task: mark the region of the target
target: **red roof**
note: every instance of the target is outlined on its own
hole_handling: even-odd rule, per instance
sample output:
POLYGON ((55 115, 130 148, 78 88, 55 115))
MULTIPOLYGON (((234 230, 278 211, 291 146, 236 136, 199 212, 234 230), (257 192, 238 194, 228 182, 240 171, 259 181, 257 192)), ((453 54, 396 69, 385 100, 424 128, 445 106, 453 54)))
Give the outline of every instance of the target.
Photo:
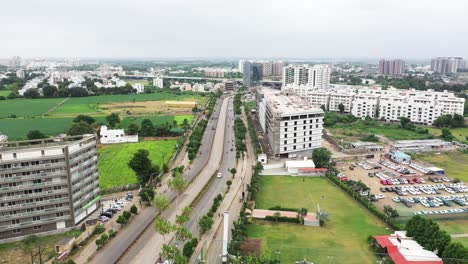
POLYGON ((387 252, 392 260, 395 264, 443 264, 443 261, 439 260, 435 261, 411 261, 406 259, 400 252, 398 248, 398 246, 392 244, 392 243, 389 238, 392 236, 374 236, 380 246, 387 249, 387 252))
POLYGON ((298 168, 298 171, 301 172, 326 172, 327 170, 327 168, 298 168))

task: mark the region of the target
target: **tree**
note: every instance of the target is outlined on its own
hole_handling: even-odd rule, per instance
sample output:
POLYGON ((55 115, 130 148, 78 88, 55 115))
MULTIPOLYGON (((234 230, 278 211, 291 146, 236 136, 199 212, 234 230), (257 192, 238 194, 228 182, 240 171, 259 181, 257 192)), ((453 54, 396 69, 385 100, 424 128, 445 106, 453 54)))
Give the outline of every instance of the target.
POLYGON ((107 123, 110 128, 115 128, 120 122, 120 118, 118 114, 116 113, 112 113, 106 117, 106 119, 107 123))
POLYGON ((338 107, 339 109, 340 114, 343 114, 345 110, 345 105, 344 107, 343 103, 340 103, 338 107))
POLYGON ((154 198, 154 190, 150 187, 145 186, 144 188, 143 186, 139 194, 140 198, 141 196, 141 201, 147 203, 151 202, 154 198))
POLYGON ((459 242, 451 242, 451 243, 447 245, 442 255, 442 256, 444 263, 449 264, 460 264, 465 263, 464 260, 468 259, 468 249, 463 246, 464 245, 459 242))
POLYGON ((131 160, 128 163, 128 165, 135 173, 137 175, 138 181, 141 185, 145 185, 149 180, 152 175, 153 175, 159 174, 159 167, 152 164, 151 160, 149 158, 149 153, 147 150, 143 149, 139 149, 133 156, 131 160))
POLYGON ((130 212, 135 215, 138 213, 138 207, 137 209, 136 205, 132 205, 130 209, 130 212))
POLYGON ((276 222, 278 222, 278 219, 281 217, 281 213, 278 211, 274 213, 273 216, 274 217, 276 222))
POLYGON ((130 219, 132 214, 128 211, 124 211, 122 215, 126 220, 127 221, 130 219))
POLYGON ((71 136, 87 134, 93 134, 94 132, 94 131, 93 127, 89 124, 85 122, 81 122, 77 123, 73 123, 71 127, 69 129, 67 133, 67 134, 71 136))
POLYGON ((40 139, 47 138, 47 136, 43 133, 38 130, 32 130, 28 132, 27 137, 29 140, 40 139))
POLYGON ((40 95, 37 89, 29 89, 22 95, 26 98, 29 98, 33 99, 41 97, 40 96, 40 95))
POLYGON ((122 215, 121 215, 119 216, 118 217, 118 218, 116 222, 122 225, 122 226, 126 224, 128 220, 122 215))
POLYGON ((443 128, 442 131, 442 133, 440 137, 445 141, 447 141, 451 142, 454 138, 454 137, 451 132, 448 128, 443 128))
POLYGON ((192 209, 188 206, 187 206, 182 209, 182 213, 181 214, 176 216, 176 224, 180 226, 187 222, 189 219, 190 221, 190 216, 192 212, 192 209))
POLYGON ((236 168, 231 168, 231 170, 230 171, 233 177, 234 179, 234 177, 237 172, 236 168))
POLYGON ((45 98, 46 97, 57 97, 58 95, 58 91, 57 87, 51 85, 47 85, 43 87, 42 88, 42 92, 45 98))
POLYGON ((198 239, 196 238, 192 238, 191 240, 186 243, 185 244, 183 248, 183 255, 188 258, 190 258, 192 256, 194 249, 198 244, 198 239))
POLYGON ((159 217, 153 222, 153 226, 156 232, 160 233, 164 238, 165 240, 165 235, 166 235, 174 231, 176 227, 169 221, 164 219, 160 217, 159 217))
POLYGON ((320 168, 324 168, 327 167, 330 162, 331 158, 331 152, 329 151, 325 148, 318 148, 313 151, 312 159, 316 167, 320 168))
POLYGON ((161 194, 162 195, 156 195, 153 200, 152 205, 157 208, 161 212, 168 208, 168 207, 170 204, 170 203, 169 199, 165 196, 161 194))
POLYGON ((390 206, 386 205, 384 206, 384 210, 385 216, 386 214, 389 218, 390 217, 394 218, 399 216, 399 214, 396 209, 395 209, 390 206))
POLYGON ((127 129, 126 132, 127 134, 132 135, 137 135, 139 130, 139 129, 138 125, 132 122, 132 123, 129 124, 127 129))
POLYGON ((178 242, 179 241, 184 242, 192 238, 192 233, 184 226, 180 226, 176 228, 176 232, 175 236, 178 242))
POLYGON ((182 192, 186 188, 188 184, 186 180, 183 177, 181 173, 177 171, 176 173, 175 171, 175 177, 169 181, 169 187, 176 192, 176 211, 178 207, 178 197, 181 191, 182 192))
POLYGON ((185 131, 186 130, 190 128, 190 123, 189 125, 188 119, 184 118, 182 125, 182 127, 185 131))
POLYGON ((232 182, 233 181, 230 180, 226 181, 226 184, 228 188, 229 191, 231 184, 232 186, 232 182))
POLYGON ((84 122, 90 125, 94 124, 96 120, 92 117, 87 115, 79 115, 73 119, 74 124, 75 123, 84 122))
POLYGON ((201 217, 198 223, 199 228, 200 232, 200 234, 203 234, 211 228, 214 222, 212 218, 207 215, 203 215, 205 216, 201 217))
POLYGON ((105 228, 103 224, 100 224, 96 225, 96 226, 93 231, 93 234, 100 234, 104 232, 105 232, 106 229, 105 228))
POLYGON ((143 136, 152 136, 154 135, 154 131, 155 129, 153 123, 148 119, 144 119, 141 124, 140 135, 143 136))

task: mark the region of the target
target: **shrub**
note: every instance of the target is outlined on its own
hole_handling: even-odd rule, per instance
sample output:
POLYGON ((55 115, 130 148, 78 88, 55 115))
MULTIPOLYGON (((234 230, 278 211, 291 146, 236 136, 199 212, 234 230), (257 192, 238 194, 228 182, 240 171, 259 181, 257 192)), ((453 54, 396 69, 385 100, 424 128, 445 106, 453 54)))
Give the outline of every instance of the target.
POLYGON ((277 218, 273 216, 266 216, 264 220, 268 221, 277 222, 295 223, 299 224, 301 223, 300 219, 296 218, 287 217, 281 216, 277 218))
POLYGON ((94 229, 93 234, 102 234, 106 230, 103 224, 98 224, 94 229))
POLYGON ((138 212, 138 207, 137 209, 136 205, 132 205, 131 209, 130 207, 130 212, 133 214, 137 214, 138 212))

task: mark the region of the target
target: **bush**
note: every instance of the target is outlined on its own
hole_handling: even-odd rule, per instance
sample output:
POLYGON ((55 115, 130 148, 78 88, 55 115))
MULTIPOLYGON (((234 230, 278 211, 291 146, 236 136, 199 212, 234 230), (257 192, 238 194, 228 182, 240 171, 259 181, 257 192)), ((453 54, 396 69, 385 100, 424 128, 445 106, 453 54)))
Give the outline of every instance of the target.
POLYGON ((193 238, 185 244, 183 248, 183 254, 185 257, 190 258, 192 255, 194 250, 198 244, 198 242, 197 238, 193 238))
POLYGON ((94 229, 93 234, 99 234, 97 235, 104 233, 106 229, 105 228, 103 224, 98 224, 94 229))
POLYGON ((138 207, 137 209, 136 205, 132 205, 132 207, 130 209, 130 213, 134 214, 134 215, 138 213, 138 207))
POLYGON ((267 209, 270 210, 285 211, 298 212, 301 210, 298 208, 294 208, 282 207, 279 205, 277 205, 275 206, 267 209))
POLYGON ((129 219, 130 219, 132 214, 128 211, 124 211, 123 214, 123 216, 127 222, 129 219))
POLYGON ((268 221, 277 222, 295 223, 300 224, 301 222, 299 218, 293 218, 281 216, 277 218, 273 216, 266 216, 264 220, 268 221))

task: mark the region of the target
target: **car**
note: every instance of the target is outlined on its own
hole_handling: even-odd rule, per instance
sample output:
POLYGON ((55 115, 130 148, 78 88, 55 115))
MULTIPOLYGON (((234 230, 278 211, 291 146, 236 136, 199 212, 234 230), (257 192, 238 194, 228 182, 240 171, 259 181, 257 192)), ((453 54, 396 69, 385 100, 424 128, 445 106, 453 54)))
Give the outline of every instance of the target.
POLYGON ((100 214, 102 215, 99 216, 104 216, 108 218, 112 218, 113 214, 110 212, 107 211, 100 214))
POLYGON ((381 192, 387 192, 386 188, 382 187, 380 189, 381 192))
POLYGON ((98 220, 101 222, 106 222, 110 219, 106 216, 104 215, 100 215, 102 216, 99 216, 98 220))
POLYGON ((401 202, 401 199, 398 197, 393 197, 392 200, 397 203, 401 202))
POLYGON ((218 172, 217 177, 217 178, 221 178, 222 177, 222 173, 220 172, 218 172))
POLYGON ((385 196, 384 195, 380 193, 381 194, 377 194, 374 196, 378 199, 383 199, 385 196))
POLYGON ((118 201, 115 203, 122 207, 126 206, 125 205, 125 202, 123 201, 118 201))

